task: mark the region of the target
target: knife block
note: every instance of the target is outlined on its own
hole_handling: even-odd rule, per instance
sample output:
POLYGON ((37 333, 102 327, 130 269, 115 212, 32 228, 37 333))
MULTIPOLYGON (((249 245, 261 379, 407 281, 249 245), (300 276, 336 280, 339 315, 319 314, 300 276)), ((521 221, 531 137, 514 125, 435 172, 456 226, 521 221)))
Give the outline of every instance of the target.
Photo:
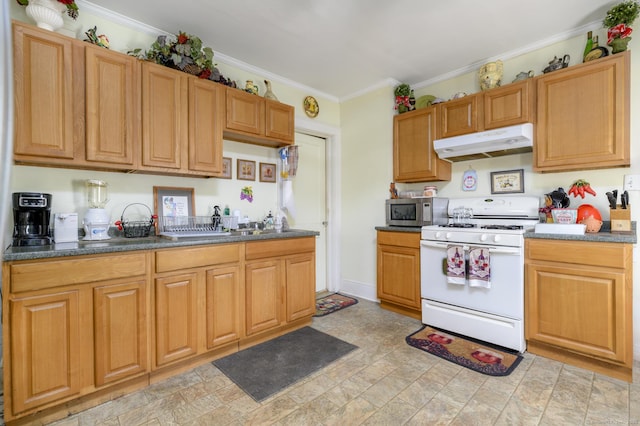
POLYGON ((610 209, 611 232, 627 232, 631 231, 631 211, 628 205, 626 209, 621 209, 621 205, 617 205, 617 209, 610 209))

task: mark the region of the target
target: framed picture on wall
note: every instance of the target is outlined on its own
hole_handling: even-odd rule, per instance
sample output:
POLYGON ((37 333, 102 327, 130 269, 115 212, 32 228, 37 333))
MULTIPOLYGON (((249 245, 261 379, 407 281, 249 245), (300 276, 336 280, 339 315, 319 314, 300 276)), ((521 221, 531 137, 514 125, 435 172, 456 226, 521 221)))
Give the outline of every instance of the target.
POLYGON ((217 177, 224 179, 231 179, 232 177, 232 159, 228 157, 223 157, 222 164, 222 174, 217 177))
POLYGON ((503 171, 495 172, 491 172, 491 194, 524 193, 524 169, 518 169, 516 170, 503 171))
POLYGON ((276 182, 276 163, 264 163, 260 162, 260 173, 259 178, 260 182, 276 182))
POLYGON ((237 159, 237 180, 246 180, 255 181, 256 177, 256 161, 237 159))

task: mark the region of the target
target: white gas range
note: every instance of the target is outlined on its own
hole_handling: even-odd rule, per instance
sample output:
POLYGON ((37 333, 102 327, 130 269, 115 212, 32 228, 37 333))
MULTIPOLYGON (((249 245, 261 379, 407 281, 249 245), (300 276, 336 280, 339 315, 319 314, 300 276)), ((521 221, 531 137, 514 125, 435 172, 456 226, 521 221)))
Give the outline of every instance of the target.
POLYGON ((483 197, 450 199, 448 206, 448 224, 424 226, 421 233, 421 277, 422 323, 523 352, 526 348, 524 333, 524 233, 534 228, 539 221, 538 212, 540 201, 537 197, 513 196, 483 197))

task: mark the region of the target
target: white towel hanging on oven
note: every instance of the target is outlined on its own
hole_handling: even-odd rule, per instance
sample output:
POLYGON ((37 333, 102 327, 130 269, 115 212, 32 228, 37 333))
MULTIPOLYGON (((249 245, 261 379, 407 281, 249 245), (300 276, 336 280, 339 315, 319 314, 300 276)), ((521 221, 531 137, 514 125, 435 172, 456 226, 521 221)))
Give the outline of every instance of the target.
POLYGON ((469 252, 469 269, 468 273, 469 285, 471 287, 478 287, 491 288, 491 269, 490 254, 488 248, 484 247, 470 247, 469 252))
POLYGON ((466 281, 464 247, 461 245, 447 245, 447 284, 465 285, 466 281))

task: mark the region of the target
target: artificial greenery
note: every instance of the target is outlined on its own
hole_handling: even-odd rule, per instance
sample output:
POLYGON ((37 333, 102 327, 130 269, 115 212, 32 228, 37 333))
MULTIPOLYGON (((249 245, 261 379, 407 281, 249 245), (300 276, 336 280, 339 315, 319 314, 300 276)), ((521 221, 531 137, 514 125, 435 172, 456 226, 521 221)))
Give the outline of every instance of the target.
POLYGON ((612 7, 607 13, 603 22, 603 27, 610 28, 620 24, 631 25, 637 18, 640 13, 640 4, 635 0, 626 0, 612 7))
POLYGON ((411 89, 409 84, 404 83, 397 86, 394 91, 395 96, 410 96, 411 89))
POLYGON ((149 50, 140 55, 141 49, 135 49, 129 53, 165 66, 179 69, 183 71, 192 71, 194 64, 197 68, 197 72, 190 72, 206 79, 210 77, 214 68, 213 59, 214 53, 210 47, 204 47, 200 38, 180 31, 175 40, 171 39, 164 35, 159 36, 152 44, 149 50))

